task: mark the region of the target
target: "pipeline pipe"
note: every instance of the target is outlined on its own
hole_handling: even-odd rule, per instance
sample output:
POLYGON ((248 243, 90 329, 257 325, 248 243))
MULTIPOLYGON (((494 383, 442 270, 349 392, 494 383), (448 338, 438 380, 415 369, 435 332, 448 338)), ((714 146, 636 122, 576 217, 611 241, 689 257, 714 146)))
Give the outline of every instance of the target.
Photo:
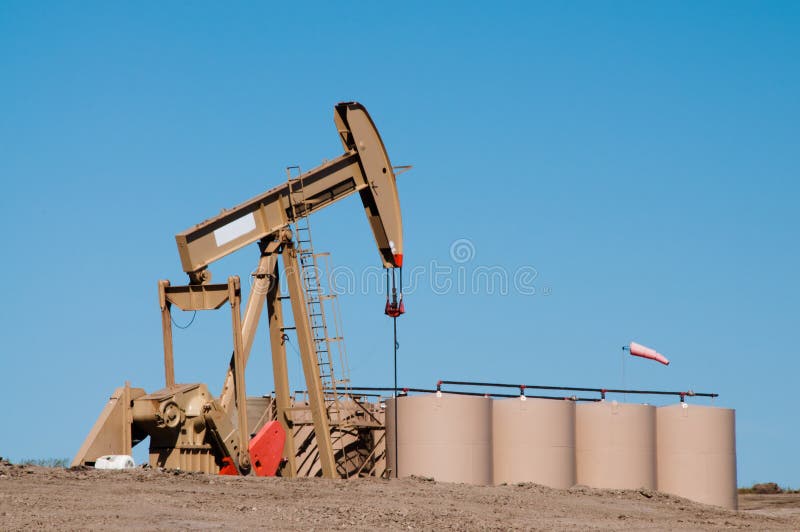
POLYGON ((472 386, 494 387, 507 388, 516 388, 524 391, 525 388, 548 390, 580 391, 601 393, 604 398, 606 393, 623 393, 653 395, 673 395, 681 397, 682 402, 685 397, 707 397, 714 398, 720 395, 716 393, 705 393, 689 391, 673 391, 637 390, 616 389, 598 388, 570 387, 537 385, 526 385, 502 383, 494 383, 440 380, 437 384, 437 389, 441 391, 441 385, 472 386))
MULTIPOLYGON (((348 390, 360 392, 361 391, 373 391, 396 392, 403 394, 410 392, 419 393, 435 393, 439 392, 444 394, 474 396, 512 398, 521 397, 521 394, 510 394, 494 393, 472 392, 452 390, 453 391, 416 388, 399 388, 395 389, 390 387, 355 387, 349 386, 348 390)), ((566 397, 562 396, 524 395, 527 398, 537 399, 566 400, 592 402, 596 402, 600 399, 593 398, 570 396, 566 397)), ((330 389, 325 392, 334 392, 330 389)))

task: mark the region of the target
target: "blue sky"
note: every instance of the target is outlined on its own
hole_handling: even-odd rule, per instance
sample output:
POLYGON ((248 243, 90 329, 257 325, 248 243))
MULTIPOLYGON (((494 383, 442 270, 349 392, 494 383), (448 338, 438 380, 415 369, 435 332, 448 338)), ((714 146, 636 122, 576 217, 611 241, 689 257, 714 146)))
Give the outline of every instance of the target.
MULTIPOLYGON (((287 164, 310 168, 341 153, 331 114, 336 101, 357 100, 368 106, 395 165, 414 164, 414 170, 399 177, 408 267, 427 272, 406 299, 408 313, 400 319, 400 382, 429 388, 440 378, 606 387, 622 385, 621 346, 633 339, 654 347, 673 361, 669 367, 633 358, 625 360, 625 384, 629 387, 717 391, 717 405, 736 408, 739 484, 768 480, 800 487, 797 381, 800 368, 798 157, 800 150, 800 4, 793 2, 532 2, 459 5, 457 9, 430 2, 275 5, 259 2, 4 2, 0 6, 0 211, 6 242, 0 268, 7 289, 2 312, 0 455, 16 458, 73 456, 109 394, 126 380, 153 392, 164 383, 156 280, 184 283, 173 235, 282 181, 287 164), (429 274, 437 265, 472 276, 478 267, 535 269, 534 293, 434 289, 429 274), (464 238, 475 254, 464 264, 451 258, 451 246, 464 238)), ((340 297, 353 384, 391 384, 391 321, 382 314, 383 295, 360 290, 340 297)), ((219 391, 230 352, 229 314, 204 313, 187 330, 175 332, 177 380, 202 382, 219 391)), ((358 198, 350 198, 312 218, 316 249, 332 251, 334 263, 361 272, 380 264, 358 198)), ((248 392, 267 393, 272 389, 267 339, 259 334, 248 371, 248 392)), ((252 271, 258 255, 254 245, 213 265, 216 280, 252 271)), ((291 374, 300 387, 296 356, 291 374)))

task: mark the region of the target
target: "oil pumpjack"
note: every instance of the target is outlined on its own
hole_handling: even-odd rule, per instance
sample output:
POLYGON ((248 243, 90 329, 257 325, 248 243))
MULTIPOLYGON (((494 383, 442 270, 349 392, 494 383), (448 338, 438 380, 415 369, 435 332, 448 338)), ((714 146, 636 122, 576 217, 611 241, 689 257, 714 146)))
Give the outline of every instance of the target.
MULTIPOLYGON (((331 345, 342 338, 329 336, 325 323, 316 256, 311 247, 307 216, 357 192, 361 199, 385 269, 402 268, 403 256, 402 222, 395 173, 379 134, 365 107, 355 101, 336 104, 333 117, 345 153, 309 171, 292 177, 283 183, 175 236, 183 270, 188 274, 190 284, 174 286, 164 279, 158 283, 164 346, 165 388, 152 393, 126 384, 115 391, 72 462, 72 466, 92 464, 102 455, 130 454, 133 446, 150 436, 150 466, 213 473, 336 477, 380 474, 385 446, 383 413, 379 406, 347 391, 347 381, 334 379, 331 345), (173 357, 171 305, 190 311, 220 309, 226 302, 231 306, 233 351, 220 396, 214 398, 204 383, 176 384, 173 357), (274 396, 247 398, 245 386, 245 369, 265 302, 267 314, 274 381, 274 396), (235 275, 225 284, 212 284, 208 267, 218 259, 257 242, 260 255, 242 318, 240 279, 235 275), (290 299, 307 394, 305 402, 290 395, 285 345, 286 337, 281 300, 290 299), (281 296, 278 279, 284 274, 289 296, 281 296)), ((385 312, 394 318, 403 311, 402 292, 387 300, 385 312)))

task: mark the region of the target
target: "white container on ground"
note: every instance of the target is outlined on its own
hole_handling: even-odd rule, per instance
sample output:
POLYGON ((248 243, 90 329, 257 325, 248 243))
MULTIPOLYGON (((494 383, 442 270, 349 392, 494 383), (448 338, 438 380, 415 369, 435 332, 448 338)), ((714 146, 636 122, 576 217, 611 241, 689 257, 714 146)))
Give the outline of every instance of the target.
POLYGON ((105 455, 97 458, 94 467, 97 469, 130 469, 135 468, 135 463, 133 459, 130 455, 105 455))

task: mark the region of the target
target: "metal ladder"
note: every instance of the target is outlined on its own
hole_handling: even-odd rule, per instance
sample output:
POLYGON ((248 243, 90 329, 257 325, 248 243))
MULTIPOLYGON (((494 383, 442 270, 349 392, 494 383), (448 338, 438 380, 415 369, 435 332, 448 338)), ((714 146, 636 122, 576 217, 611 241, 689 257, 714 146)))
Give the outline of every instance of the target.
POLYGON ((320 377, 327 403, 330 422, 340 421, 340 399, 342 393, 349 393, 349 375, 346 352, 339 313, 338 300, 331 284, 330 269, 330 253, 314 253, 309 218, 307 214, 305 193, 299 167, 293 166, 287 168, 287 176, 289 183, 290 201, 294 223, 294 230, 297 254, 301 269, 301 276, 316 356, 320 371, 320 377), (337 357, 343 378, 337 379, 334 369, 337 357), (333 320, 329 324, 328 313, 332 316, 333 320), (296 170, 298 174, 292 175, 292 170, 296 170))

